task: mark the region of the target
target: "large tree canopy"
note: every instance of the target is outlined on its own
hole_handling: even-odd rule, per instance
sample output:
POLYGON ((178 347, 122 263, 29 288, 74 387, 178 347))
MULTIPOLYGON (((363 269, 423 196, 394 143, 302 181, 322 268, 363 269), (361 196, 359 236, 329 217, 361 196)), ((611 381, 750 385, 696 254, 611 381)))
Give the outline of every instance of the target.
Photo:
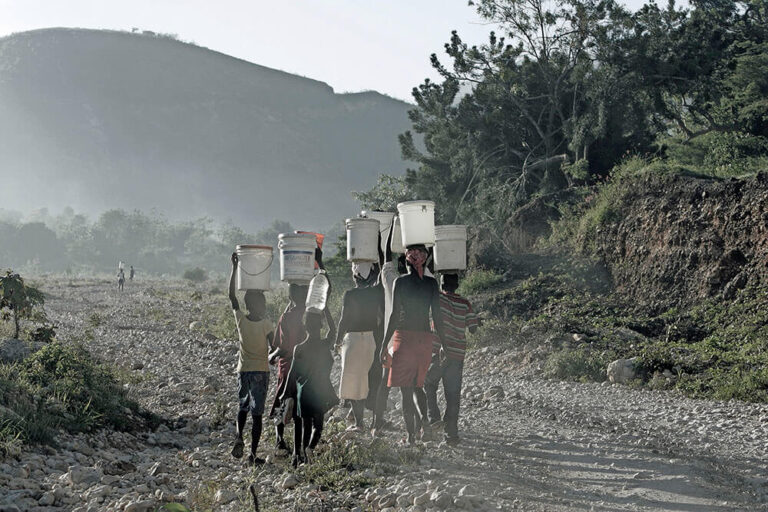
MULTIPOLYGON (((447 63, 433 54, 432 64, 442 78, 438 83, 427 80, 412 91, 417 106, 410 113, 413 128, 399 137, 404 158, 417 164, 406 174, 404 195, 438 200, 442 222, 504 222, 512 211, 536 196, 601 179, 628 154, 663 154, 667 138, 686 144, 713 133, 740 134, 734 140, 766 136, 768 128, 768 0, 693 0, 691 9, 679 9, 671 2, 663 8, 652 2, 633 14, 612 0, 477 0, 469 2, 482 17, 498 27, 481 46, 468 46, 455 31, 446 46, 447 63)), ((364 197, 375 204, 376 188, 364 197)), ((392 191, 381 188, 382 198, 392 191)))

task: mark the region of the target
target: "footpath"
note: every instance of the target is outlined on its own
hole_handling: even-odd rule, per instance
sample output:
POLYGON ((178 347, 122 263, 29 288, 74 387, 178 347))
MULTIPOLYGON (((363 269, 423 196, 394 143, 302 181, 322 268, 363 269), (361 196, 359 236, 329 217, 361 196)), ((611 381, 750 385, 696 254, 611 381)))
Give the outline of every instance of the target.
POLYGON ((269 462, 252 470, 230 457, 235 401, 236 341, 217 338, 201 324, 190 330, 190 324, 227 305, 224 293, 175 281, 126 284, 126 290, 119 295, 111 282, 46 280, 37 283, 50 295, 45 305, 63 340, 83 340, 93 353, 124 370, 132 397, 167 421, 154 432, 123 433, 104 430, 90 435, 61 435, 58 447, 29 447, 17 458, 0 461, 0 510, 150 511, 170 502, 184 503, 193 510, 252 511, 251 486, 259 497, 261 510, 429 511, 448 510, 614 511, 699 511, 768 510, 768 405, 691 400, 672 393, 632 389, 624 386, 551 381, 539 378, 535 366, 517 369, 525 344, 517 352, 488 347, 468 353, 460 427, 463 443, 454 449, 435 439, 411 449, 396 447, 401 436, 397 393, 391 393, 390 418, 397 429, 373 445, 368 436, 343 432, 343 411, 336 410, 324 436, 336 450, 343 447, 358 457, 349 471, 327 456, 320 466, 292 471, 287 461, 271 455, 271 425, 266 423, 260 452, 269 462))

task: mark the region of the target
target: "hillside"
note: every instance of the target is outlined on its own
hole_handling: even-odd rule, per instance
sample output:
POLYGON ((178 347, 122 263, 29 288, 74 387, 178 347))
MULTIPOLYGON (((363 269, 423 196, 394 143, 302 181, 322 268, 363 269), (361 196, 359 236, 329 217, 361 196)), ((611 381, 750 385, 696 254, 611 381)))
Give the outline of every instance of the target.
POLYGON ((249 229, 279 218, 310 227, 324 228, 356 210, 350 191, 370 188, 379 173, 403 170, 396 135, 408 128, 408 104, 376 93, 336 94, 327 84, 246 62, 211 50, 159 36, 108 31, 72 29, 47 29, 16 34, 0 39, 0 167, 3 179, 0 200, 5 208, 27 211, 33 208, 72 206, 75 210, 96 213, 109 208, 156 209, 173 217, 185 218, 209 215, 221 220, 229 218, 249 229))

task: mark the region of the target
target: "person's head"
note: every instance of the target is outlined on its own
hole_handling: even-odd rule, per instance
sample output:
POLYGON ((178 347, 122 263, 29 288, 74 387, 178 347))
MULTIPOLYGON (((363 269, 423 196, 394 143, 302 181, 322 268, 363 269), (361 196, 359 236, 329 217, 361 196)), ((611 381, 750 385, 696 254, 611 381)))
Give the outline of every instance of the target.
POLYGON ((308 285, 303 285, 292 283, 289 286, 289 298, 293 304, 303 306, 305 303, 308 291, 308 285))
POLYGON ((459 279, 457 274, 442 274, 441 283, 443 291, 451 293, 455 293, 459 285, 459 279))
POLYGON ((372 286, 377 282, 379 271, 379 266, 377 263, 367 262, 354 262, 352 265, 352 271, 354 283, 357 288, 362 288, 372 286))
POLYGON ((246 307, 249 313, 262 319, 266 313, 266 301, 263 291, 248 289, 245 293, 244 299, 246 307))
POLYGON ((398 271, 400 274, 404 274, 408 272, 408 268, 407 267, 405 254, 400 254, 397 260, 397 265, 398 271))
POLYGON ((420 245, 407 246, 405 256, 409 274, 410 273, 414 272, 418 273, 419 277, 423 277, 423 273, 428 257, 428 252, 425 246, 420 244, 420 245))
POLYGON ((304 315, 304 321, 305 329, 307 333, 309 338, 319 338, 321 335, 322 322, 323 318, 323 314, 315 311, 307 311, 304 315))

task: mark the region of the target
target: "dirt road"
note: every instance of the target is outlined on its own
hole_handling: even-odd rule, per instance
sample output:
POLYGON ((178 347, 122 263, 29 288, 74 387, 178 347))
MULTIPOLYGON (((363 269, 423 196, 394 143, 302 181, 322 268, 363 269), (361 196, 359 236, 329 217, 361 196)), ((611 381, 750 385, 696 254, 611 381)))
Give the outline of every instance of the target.
MULTIPOLYGON (((516 369, 522 353, 490 347, 469 353, 465 374, 460 447, 451 448, 437 440, 420 445, 411 461, 398 470, 386 471, 374 465, 359 470, 364 487, 335 490, 311 482, 306 469, 297 473, 294 482, 285 461, 272 457, 268 437, 261 446, 270 463, 251 471, 229 457, 234 401, 236 343, 209 332, 228 304, 222 290, 176 282, 129 283, 121 295, 107 282, 46 279, 37 282, 49 295, 46 307, 63 340, 85 340, 94 353, 125 370, 131 393, 141 404, 169 421, 156 432, 128 433, 100 432, 92 435, 62 436, 61 448, 34 448, 17 459, 0 462, 0 487, 8 490, 0 503, 14 503, 19 510, 152 510, 166 501, 181 501, 201 510, 252 510, 247 485, 253 484, 261 497, 262 510, 455 510, 731 510, 768 510, 768 406, 730 402, 694 401, 666 392, 639 390, 621 386, 550 381, 536 377, 536 371, 516 369), (94 472, 81 481, 78 470, 94 472)), ((353 437, 328 431, 337 447, 370 444, 366 436, 353 437)), ((388 433, 389 450, 403 458, 403 448, 394 448, 401 432, 388 433)), ((393 410, 390 419, 398 425, 399 415, 393 410)))

